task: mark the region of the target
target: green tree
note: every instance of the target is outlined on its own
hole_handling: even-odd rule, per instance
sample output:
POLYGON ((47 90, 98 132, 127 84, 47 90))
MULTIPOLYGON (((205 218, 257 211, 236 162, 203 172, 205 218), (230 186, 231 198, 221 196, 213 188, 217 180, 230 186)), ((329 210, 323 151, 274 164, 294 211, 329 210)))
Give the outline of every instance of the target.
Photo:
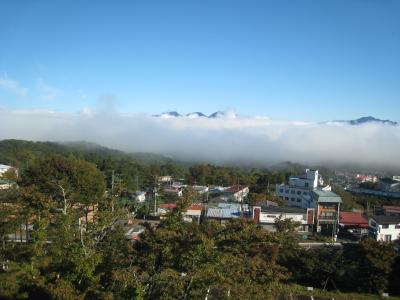
POLYGON ((360 242, 358 249, 358 270, 359 286, 365 291, 381 293, 387 290, 389 276, 392 270, 392 265, 395 259, 396 255, 392 244, 388 243, 379 242, 373 239, 368 239, 360 242))

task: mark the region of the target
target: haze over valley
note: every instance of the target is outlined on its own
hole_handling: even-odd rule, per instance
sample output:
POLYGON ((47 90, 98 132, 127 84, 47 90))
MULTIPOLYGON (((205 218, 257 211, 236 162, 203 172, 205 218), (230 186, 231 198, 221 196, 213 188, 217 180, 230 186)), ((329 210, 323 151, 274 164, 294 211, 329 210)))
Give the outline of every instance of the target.
POLYGON ((59 142, 78 141, 89 141, 108 147, 129 152, 148 152, 166 155, 178 160, 189 161, 200 161, 217 163, 260 164, 266 166, 285 161, 291 161, 306 164, 339 164, 366 165, 395 168, 400 168, 398 157, 398 149, 400 149, 400 128, 395 121, 373 119, 372 117, 349 121, 308 122, 304 121, 281 121, 262 116, 244 116, 237 114, 232 110, 217 112, 211 117, 191 114, 187 116, 164 114, 156 116, 148 114, 123 114, 114 109, 100 110, 87 109, 77 113, 59 112, 47 110, 20 110, 0 109, 1 126, 0 139, 21 139, 37 141, 55 141, 59 142))

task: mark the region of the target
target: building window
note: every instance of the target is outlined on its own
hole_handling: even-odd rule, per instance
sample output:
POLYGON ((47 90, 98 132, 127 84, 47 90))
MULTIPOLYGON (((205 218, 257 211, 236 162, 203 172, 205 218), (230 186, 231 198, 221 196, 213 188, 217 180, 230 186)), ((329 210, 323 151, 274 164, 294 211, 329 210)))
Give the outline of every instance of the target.
POLYGON ((301 202, 301 199, 299 198, 297 198, 297 202, 301 202))
POLYGON ((285 190, 285 193, 288 194, 289 194, 289 190, 285 190))
POLYGON ((396 224, 398 225, 395 225, 395 229, 400 229, 400 224, 396 224))
POLYGON ((320 206, 322 207, 320 208, 325 209, 332 209, 332 208, 336 209, 335 205, 333 204, 325 204, 320 206))
POLYGON ((286 198, 284 199, 288 201, 290 199, 288 197, 284 197, 286 198))
POLYGON ((291 194, 295 194, 295 191, 293 190, 291 190, 291 194))
POLYGON ((389 225, 382 225, 383 230, 384 229, 388 229, 389 227, 389 225))
POLYGON ((301 195, 301 191, 297 191, 297 195, 301 195))
POLYGON ((291 201, 295 201, 295 198, 291 198, 291 201))
POLYGON ((309 187, 309 183, 307 181, 305 184, 305 187, 309 187))
POLYGON ((384 237, 384 241, 387 242, 391 242, 391 235, 385 235, 384 237))
POLYGON ((283 193, 283 189, 278 190, 281 192, 279 193, 283 193))
POLYGON ((307 195, 308 193, 307 192, 303 192, 303 195, 307 195))

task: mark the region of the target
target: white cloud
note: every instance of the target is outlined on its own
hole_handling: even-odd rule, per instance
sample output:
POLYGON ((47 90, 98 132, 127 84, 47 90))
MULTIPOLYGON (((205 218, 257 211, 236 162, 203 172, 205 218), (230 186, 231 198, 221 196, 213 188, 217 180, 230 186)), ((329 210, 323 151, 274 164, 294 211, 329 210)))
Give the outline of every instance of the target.
POLYGON ((27 95, 28 89, 20 86, 20 84, 16 81, 8 78, 7 72, 2 75, 0 75, 0 87, 6 90, 7 91, 19 96, 25 97, 27 95))
POLYGON ((400 126, 377 124, 367 124, 356 126, 337 124, 321 124, 305 122, 283 122, 261 117, 243 117, 214 119, 200 118, 196 119, 180 118, 163 119, 144 115, 123 115, 111 110, 97 111, 86 108, 80 112, 74 114, 40 110, 0 110, 0 118, 2 122, 0 129, 0 139, 10 138, 47 141, 67 141, 86 140, 110 147, 128 151, 143 151, 170 155, 178 159, 191 160, 201 160, 213 162, 235 161, 242 162, 246 161, 270 164, 288 160, 297 162, 314 164, 326 162, 376 165, 400 168, 398 154, 400 147, 400 126))
POLYGON ((49 101, 54 100, 59 97, 62 93, 61 90, 55 87, 51 86, 44 82, 45 81, 41 78, 39 78, 36 85, 37 90, 40 94, 40 99, 42 100, 49 101))

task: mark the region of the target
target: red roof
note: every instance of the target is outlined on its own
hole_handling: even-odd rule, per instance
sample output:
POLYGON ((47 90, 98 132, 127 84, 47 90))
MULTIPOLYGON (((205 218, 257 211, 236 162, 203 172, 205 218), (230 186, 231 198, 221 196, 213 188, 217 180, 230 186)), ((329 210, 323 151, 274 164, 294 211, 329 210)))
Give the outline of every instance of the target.
POLYGON ((339 223, 346 226, 351 226, 364 227, 364 228, 368 227, 368 221, 366 217, 364 217, 362 213, 356 212, 341 212, 340 215, 340 221, 339 223))
POLYGON ((165 204, 161 204, 160 203, 159 208, 166 209, 173 209, 177 207, 178 206, 174 203, 163 203, 165 204))
POLYGON ((195 204, 191 204, 187 209, 188 210, 200 210, 200 211, 204 209, 202 204, 196 203, 195 204))

